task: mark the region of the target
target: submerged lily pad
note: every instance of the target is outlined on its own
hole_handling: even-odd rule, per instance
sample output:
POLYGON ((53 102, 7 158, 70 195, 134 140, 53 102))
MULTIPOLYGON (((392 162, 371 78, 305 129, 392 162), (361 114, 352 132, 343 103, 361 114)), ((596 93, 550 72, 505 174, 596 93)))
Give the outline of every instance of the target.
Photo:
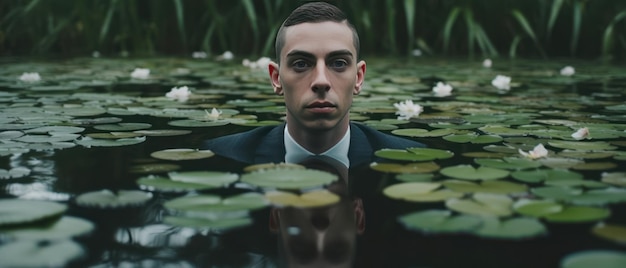
POLYGON ((66 267, 72 261, 79 259, 85 255, 85 250, 80 244, 69 239, 61 239, 48 241, 44 243, 36 240, 20 240, 2 245, 0 247, 0 262, 2 266, 11 267, 66 267))
POLYGON ((340 201, 340 197, 338 195, 331 192, 327 190, 315 190, 300 195, 289 192, 279 191, 272 191, 264 193, 266 197, 274 206, 284 207, 293 206, 291 207, 307 208, 318 207, 330 205, 334 204, 340 201))
POLYGON ((29 200, 13 199, 0 199, 0 218, 0 226, 4 226, 8 225, 17 224, 29 223, 57 216, 63 214, 67 209, 67 205, 54 202, 29 200))
POLYGON ((562 259, 560 263, 560 267, 565 268, 586 268, 590 267, 597 268, 611 268, 626 267, 626 252, 613 250, 587 250, 571 253, 569 254, 562 259))
POLYGON ((28 240, 52 240, 63 239, 81 236, 91 233, 95 229, 95 225, 90 221, 80 218, 69 216, 65 216, 51 223, 46 222, 42 223, 36 223, 28 225, 22 225, 9 228, 0 228, 0 234, 5 235, 13 239, 28 240))
POLYGON ((471 215, 452 215, 452 212, 447 210, 427 210, 425 211, 419 211, 399 216, 398 219, 400 223, 404 225, 407 229, 420 231, 426 233, 460 233, 472 231, 477 228, 482 224, 482 219, 479 217, 471 215))
POLYGON ((118 208, 135 206, 139 206, 144 204, 152 198, 152 194, 143 191, 131 190, 120 190, 115 193, 109 190, 105 189, 104 190, 89 192, 81 194, 76 198, 76 205, 87 207, 110 208, 118 208))
POLYGON ((241 176, 241 181, 253 185, 264 188, 287 189, 299 189, 317 187, 329 184, 339 178, 336 175, 323 171, 311 169, 274 169, 272 170, 261 170, 248 173, 241 176))
POLYGON ((470 165, 458 165, 444 168, 440 171, 443 175, 454 178, 468 180, 495 180, 507 177, 511 173, 506 170, 486 167, 480 166, 482 167, 475 168, 470 165))
POLYGON ((158 159, 179 161, 186 160, 194 160, 207 158, 211 157, 215 155, 212 151, 208 150, 201 150, 193 149, 182 148, 178 149, 168 149, 154 152, 150 154, 150 156, 158 159))

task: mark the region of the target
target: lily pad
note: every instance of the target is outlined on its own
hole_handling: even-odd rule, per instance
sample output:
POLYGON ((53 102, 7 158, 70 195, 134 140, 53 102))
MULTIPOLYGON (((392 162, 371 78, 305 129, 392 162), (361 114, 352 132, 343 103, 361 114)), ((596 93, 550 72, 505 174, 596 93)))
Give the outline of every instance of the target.
POLYGON ((240 181, 263 188, 288 189, 298 189, 318 187, 329 184, 339 178, 336 175, 323 171, 311 169, 275 169, 271 170, 262 170, 243 174, 240 181))
POLYGON ((600 175, 602 176, 601 181, 605 183, 610 184, 617 186, 626 187, 626 172, 604 172, 600 175))
POLYGON ((480 192, 484 193, 505 194, 510 194, 521 193, 526 192, 528 186, 521 184, 515 183, 507 181, 493 180, 489 181, 483 181, 479 183, 469 182, 471 181, 453 180, 446 180, 442 182, 445 187, 453 191, 461 193, 476 193, 480 192))
POLYGON ((482 166, 501 169, 520 170, 540 167, 542 164, 539 162, 533 161, 529 159, 523 158, 509 157, 501 159, 474 159, 474 162, 482 166))
POLYGON ((626 225, 607 223, 601 222, 597 224, 592 228, 592 233, 597 236, 605 239, 611 241, 615 242, 622 245, 626 245, 626 225))
POLYGON ((458 165, 456 166, 452 166, 441 169, 441 174, 450 177, 458 179, 471 180, 495 180, 507 177, 510 173, 509 171, 500 169, 486 167, 480 166, 482 167, 475 168, 470 165, 458 165))
POLYGON ((238 180, 239 176, 238 174, 227 172, 205 171, 188 171, 184 172, 171 172, 167 174, 173 181, 177 181, 189 183, 195 183, 202 184, 213 185, 217 187, 221 186, 225 186, 229 184, 238 180))
POLYGON ((13 199, 0 199, 0 218, 0 226, 29 223, 54 217, 63 214, 67 209, 67 205, 54 202, 29 200, 13 199))
POLYGON ((500 136, 496 135, 483 135, 468 134, 464 135, 450 135, 443 137, 443 139, 449 141, 459 143, 485 144, 492 143, 496 143, 501 141, 504 139, 500 136))
POLYGON ((163 220, 164 223, 174 226, 183 227, 187 227, 197 229, 204 229, 217 230, 224 231, 247 226, 252 224, 253 222, 252 218, 248 217, 222 218, 196 217, 174 216, 166 216, 163 220))
POLYGON ((588 151, 601 150, 612 150, 618 148, 609 143, 600 141, 599 142, 581 141, 560 141, 556 140, 548 142, 550 146, 558 148, 576 150, 588 151))
POLYGON ((590 267, 597 268, 609 268, 626 267, 626 252, 622 251, 610 250, 585 250, 587 251, 582 251, 571 253, 566 256, 561 260, 560 267, 565 268, 586 268, 590 267))
POLYGON ((436 129, 431 131, 424 129, 405 128, 403 129, 398 129, 391 131, 392 134, 400 136, 415 137, 440 137, 460 132, 458 130, 450 129, 436 129))
POLYGON ((401 164, 387 163, 379 163, 375 162, 370 164, 370 168, 377 171, 389 173, 407 174, 424 173, 430 173, 439 170, 440 166, 433 162, 416 163, 404 164, 406 165, 401 164))
POLYGON ((138 144, 143 142, 146 140, 145 137, 125 138, 113 140, 107 139, 93 139, 88 137, 84 137, 76 141, 76 143, 83 146, 88 148, 93 147, 109 147, 126 146, 138 144))
POLYGON ((403 199, 412 195, 417 195, 431 192, 442 186, 438 183, 422 182, 407 182, 405 183, 400 183, 392 185, 387 187, 383 190, 383 194, 391 198, 396 199, 403 199))
POLYGON ((525 239, 539 236, 547 233, 547 228, 539 220, 532 218, 526 218, 520 217, 503 220, 495 217, 483 217, 483 224, 474 234, 483 237, 498 239, 525 239))
POLYGON ((168 149, 154 152, 150 154, 150 156, 158 159, 167 160, 179 161, 186 160, 194 160, 207 158, 211 157, 215 155, 212 151, 208 150, 201 150, 193 149, 181 148, 179 149, 168 149))
POLYGON ((13 239, 26 240, 51 240, 64 239, 82 236, 90 233, 95 229, 95 225, 90 221, 80 218, 69 216, 64 216, 59 219, 51 223, 46 222, 40 223, 35 223, 28 225, 22 225, 9 228, 0 228, 0 234, 5 235, 13 239))
POLYGON ((308 208, 325 206, 334 204, 340 201, 340 197, 338 195, 331 192, 327 190, 315 190, 300 195, 289 192, 279 191, 274 191, 266 192, 265 196, 273 205, 281 207, 289 207, 287 206, 302 208, 308 208))
POLYGON ((392 149, 384 149, 376 151, 375 154, 378 157, 395 160, 414 161, 429 161, 439 159, 445 159, 453 157, 454 155, 452 152, 444 150, 428 148, 407 148, 406 150, 392 149))
MULTIPOLYGON (((217 212, 248 211, 262 208, 267 206, 268 202, 262 194, 249 192, 226 197, 205 194, 185 196, 173 199, 164 203, 165 208, 179 212, 206 212, 204 213, 217 212)), ((193 215, 198 215, 194 213, 193 215)))
POLYGON ((206 190, 221 187, 221 185, 217 185, 209 181, 205 183, 195 183, 180 181, 175 181, 165 177, 161 177, 150 175, 145 177, 139 178, 136 182, 140 188, 148 191, 165 192, 171 192, 175 193, 193 191, 206 190))
POLYGON ((86 254, 85 249, 78 243, 68 239, 60 239, 43 242, 35 240, 20 240, 2 245, 0 247, 0 258, 2 266, 11 267, 66 267, 69 263, 82 257, 86 254))
POLYGON ((411 173, 406 173, 402 174, 399 174, 395 176, 396 179, 401 181, 410 182, 425 182, 430 181, 434 178, 433 174, 429 174, 411 173))
POLYGON ((399 222, 404 225, 407 229, 414 230, 426 233, 460 233, 469 232, 479 227, 482 223, 482 219, 479 217, 471 215, 452 215, 452 212, 447 210, 427 210, 425 211, 420 211, 407 214, 398 217, 399 222))
POLYGON ((545 181, 572 180, 583 180, 583 175, 576 172, 563 169, 538 169, 536 170, 526 170, 516 171, 511 174, 512 177, 518 180, 530 183, 539 183, 545 181))
POLYGON ((152 194, 147 192, 134 190, 120 190, 115 193, 109 190, 105 189, 104 190, 89 192, 81 194, 77 197, 75 201, 77 205, 85 207, 110 208, 118 208, 140 206, 152 199, 152 194))
POLYGON ((31 171, 30 169, 22 167, 16 167, 9 170, 1 169, 0 170, 0 179, 12 179, 25 177, 29 175, 30 175, 31 171))
POLYGON ((504 217, 513 214, 512 207, 513 202, 512 199, 505 195, 481 193, 476 193, 469 199, 462 199, 454 198, 446 201, 446 207, 454 211, 471 215, 504 217))
POLYGON ((574 223, 591 222, 600 221, 605 219, 609 217, 611 213, 609 209, 597 207, 579 206, 565 206, 563 210, 559 212, 551 214, 545 215, 545 219, 550 222, 565 223, 574 223))
POLYGON ((524 199, 520 199, 514 203, 513 207, 516 212, 522 215, 533 217, 542 217, 546 215, 561 212, 563 209, 563 205, 553 201, 549 200, 538 200, 524 199))
POLYGON ((173 171, 180 169, 180 166, 175 164, 161 163, 154 163, 150 164, 144 164, 136 165, 132 166, 129 170, 130 173, 139 174, 148 174, 161 173, 173 171))

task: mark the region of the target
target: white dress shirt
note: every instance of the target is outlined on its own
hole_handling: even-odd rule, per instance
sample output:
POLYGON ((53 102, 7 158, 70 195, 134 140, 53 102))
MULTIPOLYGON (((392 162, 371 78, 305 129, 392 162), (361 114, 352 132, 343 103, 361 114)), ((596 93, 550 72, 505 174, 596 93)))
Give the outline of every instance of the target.
MULTIPOLYGON (((297 143, 289 133, 287 127, 285 127, 284 134, 284 142, 286 154, 285 157, 285 163, 298 163, 311 156, 315 156, 316 155, 307 150, 297 143)), ((339 142, 332 147, 326 151, 317 155, 322 155, 330 157, 335 159, 341 162, 347 167, 349 167, 349 161, 348 154, 350 143, 350 129, 349 127, 346 133, 339 142)))

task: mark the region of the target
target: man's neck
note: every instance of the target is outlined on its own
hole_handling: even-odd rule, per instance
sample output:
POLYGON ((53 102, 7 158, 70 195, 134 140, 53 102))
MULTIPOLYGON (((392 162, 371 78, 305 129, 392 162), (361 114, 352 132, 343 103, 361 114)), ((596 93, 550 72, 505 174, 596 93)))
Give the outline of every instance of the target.
POLYGON ((297 143, 310 152, 316 154, 322 153, 330 149, 344 137, 349 127, 349 120, 346 118, 345 122, 336 126, 336 128, 325 130, 318 130, 312 131, 309 129, 303 129, 298 127, 297 124, 287 123, 287 126, 289 133, 297 143))

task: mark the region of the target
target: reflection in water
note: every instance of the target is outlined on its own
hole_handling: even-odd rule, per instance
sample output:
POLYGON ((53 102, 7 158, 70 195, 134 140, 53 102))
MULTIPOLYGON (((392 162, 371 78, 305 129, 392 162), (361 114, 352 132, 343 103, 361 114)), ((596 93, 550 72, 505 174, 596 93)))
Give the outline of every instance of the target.
POLYGON ((354 256, 356 251, 356 235, 363 233, 365 226, 363 206, 361 200, 352 196, 349 190, 348 183, 349 179, 347 167, 332 158, 324 157, 313 157, 300 163, 308 168, 323 170, 337 175, 340 179, 328 187, 327 189, 340 196, 340 201, 332 205, 322 207, 306 208, 287 207, 283 208, 272 208, 270 218, 270 230, 278 234, 278 251, 280 264, 287 267, 353 267, 354 256))

